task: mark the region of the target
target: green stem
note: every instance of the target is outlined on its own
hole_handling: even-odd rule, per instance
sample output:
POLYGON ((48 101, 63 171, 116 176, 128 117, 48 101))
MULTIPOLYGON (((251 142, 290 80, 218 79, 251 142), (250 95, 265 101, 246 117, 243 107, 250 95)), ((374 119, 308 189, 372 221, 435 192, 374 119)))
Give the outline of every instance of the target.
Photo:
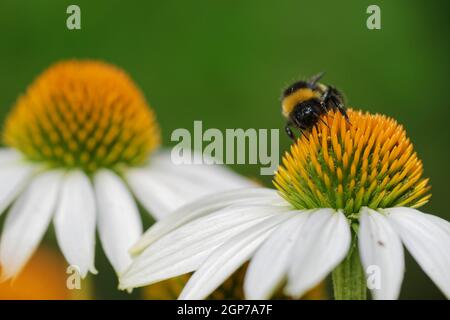
POLYGON ((336 300, 366 300, 367 296, 366 277, 363 268, 361 264, 357 246, 355 245, 340 265, 336 267, 332 273, 334 294, 336 300))

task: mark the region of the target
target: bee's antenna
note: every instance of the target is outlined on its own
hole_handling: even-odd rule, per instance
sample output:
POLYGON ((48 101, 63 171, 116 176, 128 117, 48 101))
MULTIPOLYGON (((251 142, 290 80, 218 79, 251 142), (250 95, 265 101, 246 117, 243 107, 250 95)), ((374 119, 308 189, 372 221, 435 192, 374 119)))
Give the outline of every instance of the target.
POLYGON ((311 84, 315 84, 325 75, 325 71, 323 71, 311 77, 309 81, 311 84))

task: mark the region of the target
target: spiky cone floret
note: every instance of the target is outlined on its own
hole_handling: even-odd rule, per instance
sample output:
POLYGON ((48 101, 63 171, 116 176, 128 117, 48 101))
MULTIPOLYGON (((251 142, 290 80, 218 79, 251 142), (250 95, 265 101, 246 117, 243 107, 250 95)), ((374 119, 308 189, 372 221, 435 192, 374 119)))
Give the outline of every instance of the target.
POLYGON ((358 213, 363 206, 373 209, 404 206, 417 208, 427 203, 430 197, 428 179, 423 177, 423 166, 403 128, 394 119, 378 114, 373 115, 365 112, 348 110, 349 122, 338 112, 329 113, 309 132, 305 132, 284 156, 283 165, 279 167, 274 178, 274 184, 285 199, 298 209, 331 208, 343 210, 347 216, 358 213))
POLYGON ((446 296, 450 298, 450 258, 448 249, 450 245, 450 223, 438 217, 418 211, 430 198, 428 180, 422 176, 423 166, 402 126, 387 116, 358 111, 348 110, 349 124, 339 112, 330 112, 309 132, 304 132, 286 155, 274 178, 275 190, 267 188, 241 190, 226 192, 201 199, 181 208, 149 229, 132 249, 135 256, 132 265, 120 276, 120 288, 126 289, 147 285, 186 273, 195 271, 180 294, 180 299, 201 299, 207 297, 236 270, 250 259, 243 286, 246 299, 268 299, 282 286, 285 294, 296 299, 318 284, 331 272, 342 278, 335 282, 335 293, 340 291, 338 298, 352 297, 352 289, 338 290, 345 283, 358 283, 358 298, 365 298, 366 269, 377 266, 380 286, 370 287, 374 299, 398 299, 405 269, 403 245, 446 296))
POLYGON ((47 163, 50 167, 79 168, 86 172, 92 173, 101 168, 116 168, 121 165, 130 166, 138 166, 145 162, 151 153, 160 145, 160 130, 153 112, 149 107, 143 95, 126 73, 112 65, 96 61, 79 61, 75 60, 57 63, 42 74, 29 86, 25 94, 20 96, 7 119, 3 135, 5 144, 20 151, 31 161, 39 163, 47 163))
POLYGON ((71 60, 57 63, 43 72, 18 99, 6 120, 2 136, 7 148, 0 148, 0 214, 11 206, 5 221, 0 241, 0 251, 1 279, 10 279, 18 274, 40 242, 51 221, 54 225, 57 241, 68 263, 77 267, 82 278, 89 272, 97 273, 94 265, 96 228, 106 255, 117 273, 122 272, 131 261, 128 249, 142 234, 142 223, 135 197, 154 219, 159 219, 178 207, 205 194, 250 185, 246 180, 223 168, 198 166, 176 165, 172 162, 170 152, 162 150, 156 151, 160 143, 160 130, 153 111, 149 106, 142 93, 124 71, 112 65, 100 61, 84 60, 71 60))

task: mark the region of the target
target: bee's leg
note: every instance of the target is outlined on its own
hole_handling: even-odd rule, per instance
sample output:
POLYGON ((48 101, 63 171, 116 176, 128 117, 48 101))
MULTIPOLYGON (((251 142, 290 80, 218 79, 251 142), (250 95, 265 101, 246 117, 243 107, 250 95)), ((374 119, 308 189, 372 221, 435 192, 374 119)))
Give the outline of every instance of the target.
POLYGON ((342 102, 342 96, 338 93, 336 89, 332 87, 330 87, 329 90, 330 94, 329 92, 328 100, 332 102, 334 104, 335 108, 339 110, 339 112, 343 115, 345 119, 348 124, 351 124, 345 108, 343 103, 342 102))
POLYGON ((349 118, 346 112, 346 110, 342 103, 337 99, 333 97, 331 99, 333 103, 339 111, 344 117, 347 123, 351 125, 349 118))
POLYGON ((328 103, 330 99, 330 91, 331 90, 327 89, 322 97, 321 102, 320 100, 320 105, 322 109, 324 112, 325 114, 328 110, 328 103))
MULTIPOLYGON (((319 120, 321 122, 329 129, 328 123, 322 118, 320 113, 314 112, 313 114, 315 115, 318 120, 315 124, 314 127, 318 128, 318 126, 319 120)), ((325 112, 324 114, 326 114, 325 112)))
POLYGON ((289 121, 285 126, 285 131, 291 140, 295 141, 296 139, 296 138, 291 128, 291 124, 289 121))
POLYGON ((324 119, 320 118, 319 119, 329 130, 330 128, 328 124, 324 119))

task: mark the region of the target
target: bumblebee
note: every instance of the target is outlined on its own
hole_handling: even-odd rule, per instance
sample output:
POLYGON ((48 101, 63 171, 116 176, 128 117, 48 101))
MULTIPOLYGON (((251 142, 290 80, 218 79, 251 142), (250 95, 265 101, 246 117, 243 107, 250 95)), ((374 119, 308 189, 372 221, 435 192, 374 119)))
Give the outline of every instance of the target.
POLYGON ((281 99, 282 103, 282 114, 287 120, 285 128, 286 133, 291 139, 296 140, 291 128, 295 127, 301 131, 312 129, 316 125, 318 121, 322 121, 321 116, 332 110, 338 110, 345 118, 349 124, 349 121, 344 103, 343 95, 335 88, 318 82, 324 74, 324 71, 305 81, 297 81, 286 89, 284 91, 281 99))

